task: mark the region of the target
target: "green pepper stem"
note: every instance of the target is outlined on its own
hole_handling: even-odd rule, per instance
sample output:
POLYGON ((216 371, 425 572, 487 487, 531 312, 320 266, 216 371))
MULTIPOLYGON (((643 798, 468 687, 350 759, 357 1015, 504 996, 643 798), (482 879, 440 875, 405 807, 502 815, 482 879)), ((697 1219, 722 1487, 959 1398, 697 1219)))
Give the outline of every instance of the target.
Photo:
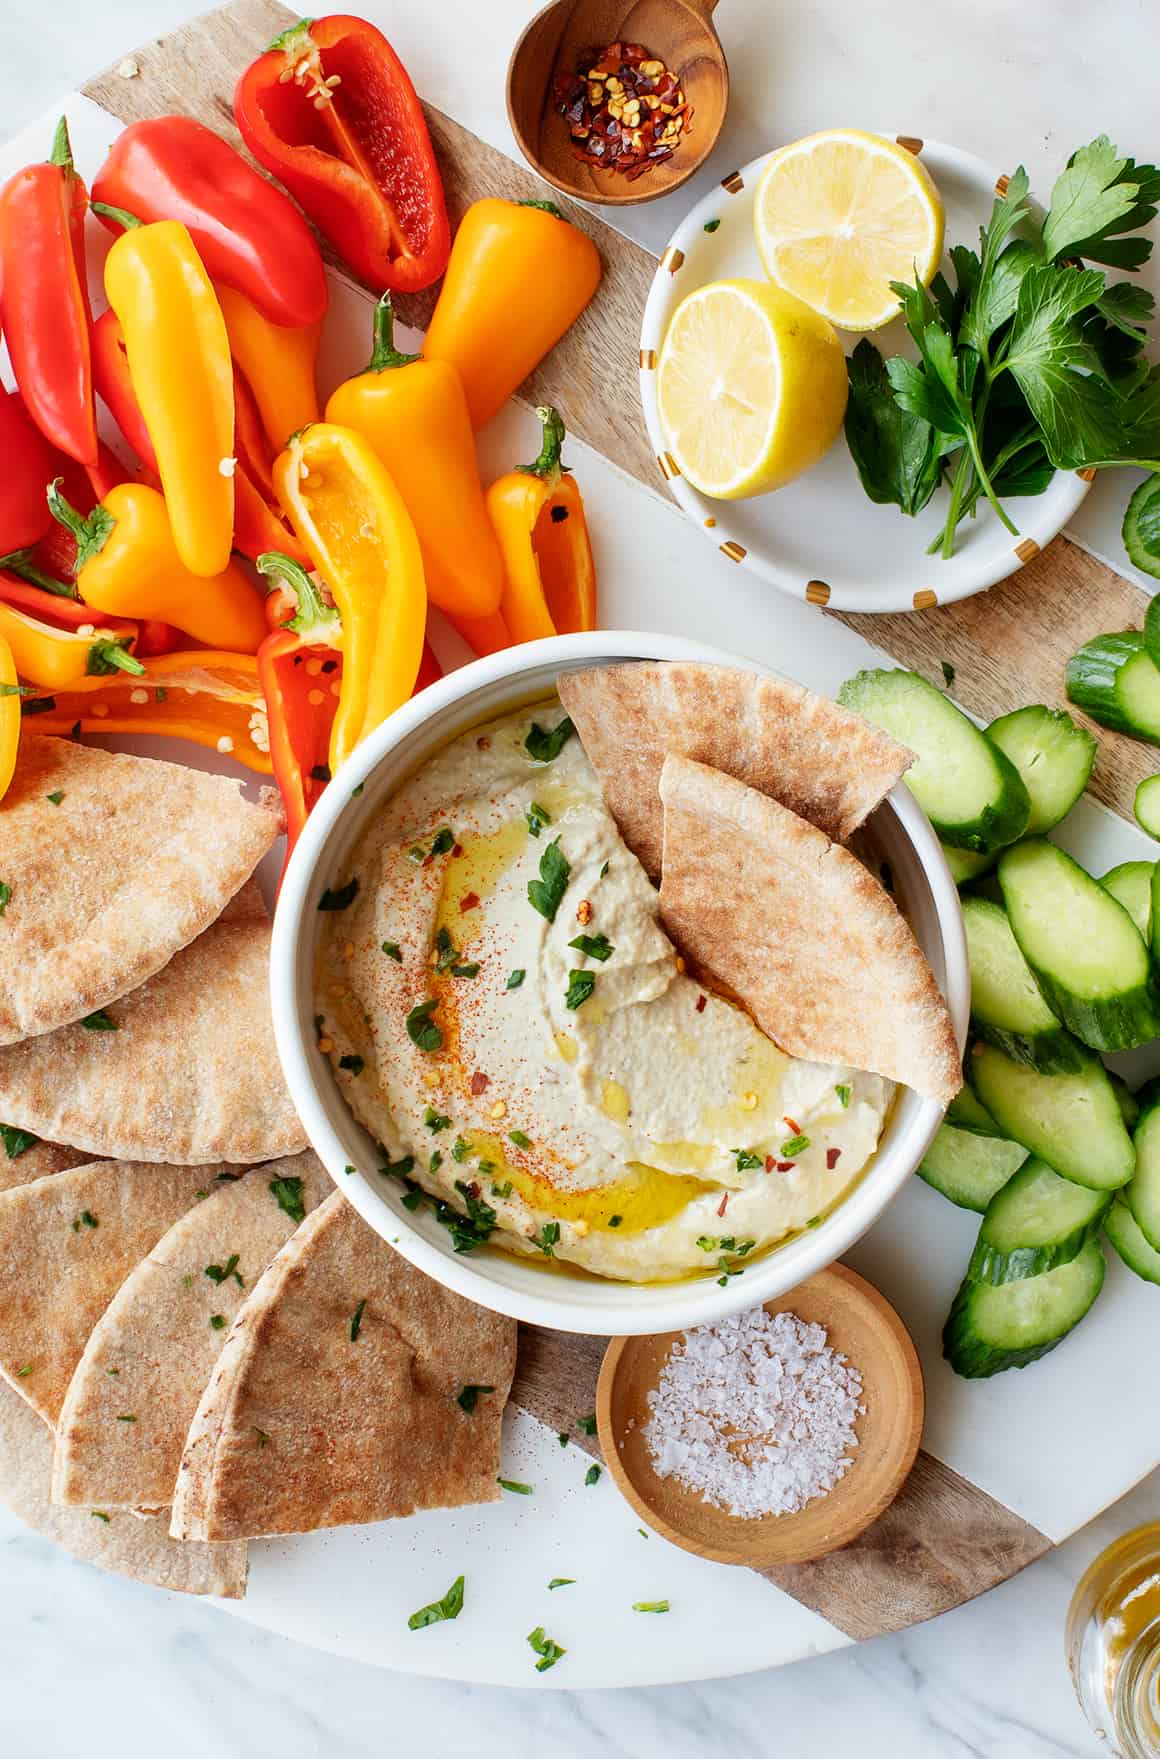
POLYGON ((118 670, 136 676, 144 675, 146 669, 142 662, 127 650, 127 638, 105 638, 95 642, 89 647, 85 673, 95 676, 103 676, 118 670))
POLYGON ((373 352, 366 371, 374 373, 411 364, 420 358, 419 353, 408 353, 398 350, 394 344, 394 315, 391 295, 389 291, 383 293, 375 307, 373 321, 373 352))
POLYGON ((98 215, 112 219, 122 226, 126 230, 137 229, 145 223, 128 210, 98 201, 92 201, 90 205, 92 211, 98 215))
POLYGON ((519 201, 515 205, 539 209, 548 213, 559 220, 565 221, 565 216, 557 205, 549 200, 538 200, 529 199, 519 201))
POLYGON ((71 174, 75 169, 66 116, 62 115, 55 130, 50 154, 49 162, 71 174))
POLYGON ((75 600, 78 596, 75 585, 44 573, 32 561, 33 552, 31 548, 23 548, 0 557, 0 571, 7 571, 29 584, 54 595, 75 600))
POLYGON ((551 483, 555 483, 568 468, 561 463, 561 451, 566 432, 564 423, 558 411, 553 406, 541 406, 536 409, 536 413, 542 424, 542 444, 540 453, 532 463, 518 467, 522 472, 538 476, 551 483))
POLYGON ((57 477, 48 485, 46 493, 50 513, 74 538, 77 544, 76 573, 78 577, 85 565, 103 550, 117 523, 115 516, 99 502, 86 519, 82 517, 61 492, 60 485, 64 478, 57 477))
POLYGON ((270 551, 259 555, 255 564, 260 574, 278 583, 287 585, 295 595, 297 610, 295 616, 282 626, 297 633, 307 634, 325 627, 336 628, 339 622, 337 610, 325 603, 317 587, 307 571, 294 559, 282 552, 270 551))
POLYGON ((304 16, 281 32, 269 43, 265 52, 288 51, 293 47, 298 48, 303 41, 309 41, 310 28, 316 20, 304 16))

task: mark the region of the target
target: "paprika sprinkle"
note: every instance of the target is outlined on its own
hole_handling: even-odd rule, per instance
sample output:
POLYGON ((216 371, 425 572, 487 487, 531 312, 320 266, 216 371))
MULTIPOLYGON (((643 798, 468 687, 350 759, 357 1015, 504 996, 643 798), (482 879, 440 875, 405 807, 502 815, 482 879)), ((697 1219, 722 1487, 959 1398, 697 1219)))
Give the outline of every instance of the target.
POLYGON ((596 168, 620 172, 633 182, 653 165, 671 157, 690 126, 693 113, 677 75, 639 43, 617 42, 583 53, 575 72, 560 68, 553 82, 557 107, 568 123, 575 157, 596 168))

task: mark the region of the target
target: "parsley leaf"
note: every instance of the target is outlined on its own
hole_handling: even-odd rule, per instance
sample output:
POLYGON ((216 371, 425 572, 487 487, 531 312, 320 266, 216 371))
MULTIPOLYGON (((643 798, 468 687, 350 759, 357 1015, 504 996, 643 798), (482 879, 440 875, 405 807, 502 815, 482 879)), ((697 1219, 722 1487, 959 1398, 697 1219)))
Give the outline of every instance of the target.
POLYGON ((353 877, 341 887, 325 889, 319 898, 317 909, 321 912, 336 912, 344 910, 352 904, 359 891, 359 882, 357 877, 353 877))
POLYGON ((436 1134, 444 1130, 450 1126, 451 1120, 448 1115, 438 1113, 432 1106, 428 1105, 425 1110, 424 1117, 424 1122, 427 1129, 436 1134))
POLYGON ((402 963, 402 955, 399 943, 389 940, 384 940, 381 944, 381 950, 384 954, 398 962, 402 963))
POLYGON ((220 1285, 225 1283, 232 1277, 239 1287, 244 1287, 244 1282, 237 1270, 239 1256, 236 1252, 229 1256, 224 1265, 216 1264, 207 1265, 204 1270, 204 1275, 214 1283, 220 1285))
POLYGON ((1160 173, 1155 166, 1138 165, 1130 158, 1120 158, 1106 134, 1075 151, 1053 188, 1050 207, 1043 226, 1044 254, 1053 261, 1068 255, 1135 271, 1151 254, 1151 240, 1123 238, 1124 233, 1141 230, 1156 217, 1160 191, 1160 173))
POLYGON ((575 1427, 591 1437, 597 1434, 597 1421, 595 1413, 590 1413, 576 1420, 575 1427))
POLYGON ((551 815, 545 807, 534 801, 527 811, 525 816, 529 832, 533 837, 538 838, 543 828, 552 822, 551 815))
POLYGON ((568 943, 569 947, 578 951, 602 963, 607 961, 616 950, 602 932, 594 936, 580 934, 568 943))
POLYGON ((852 1089, 849 1084, 840 1083, 835 1085, 835 1093, 843 1109, 848 1108, 850 1101, 852 1089))
POLYGON ((539 879, 528 882, 527 892, 528 898, 533 907, 550 922, 554 921, 571 875, 571 867, 560 846, 560 839, 556 838, 544 851, 539 864, 539 879))
POLYGON ((497 1482, 501 1488, 515 1494, 527 1496, 534 1494, 534 1490, 531 1485, 517 1481, 508 1480, 497 1476, 497 1482))
POLYGON ((305 1218, 305 1207, 302 1195, 302 1177, 280 1177, 269 1182, 268 1189, 275 1198, 280 1209, 296 1223, 301 1223, 305 1218))
POLYGON ((408 1629, 414 1631, 436 1623, 457 1618, 463 1607, 465 1594, 465 1576, 459 1575, 441 1599, 430 1604, 413 1613, 408 1620, 408 1629))
POLYGON ((596 1484, 599 1480, 601 1476, 601 1467, 594 1462, 588 1469, 585 1476, 584 1483, 586 1487, 590 1487, 596 1484))
POLYGON ((575 1585, 576 1579, 570 1578, 552 1578, 547 1585, 550 1591, 566 1585, 575 1585))
POLYGON ((540 1658, 536 1663, 536 1671, 542 1672, 551 1667, 566 1654, 566 1650, 545 1635, 544 1627, 538 1626, 529 1634, 527 1640, 531 1647, 540 1658))
POLYGON ((83 1018, 81 1024, 83 1028, 90 1031, 107 1032, 118 1031, 119 1027, 104 1009, 93 1012, 83 1018))
POLYGON ((361 1330, 363 1317, 367 1303, 365 1296, 358 1303, 351 1318, 349 1331, 351 1343, 357 1341, 361 1330))
POLYGON ((593 994, 596 984, 596 974, 586 970, 574 969, 570 971, 565 998, 566 1009, 577 1011, 593 994))
POLYGON ((532 1236, 532 1243, 539 1247, 542 1253, 549 1258, 554 1256, 553 1248, 559 1240, 561 1228, 558 1222, 545 1223, 539 1233, 532 1236))
POLYGON ((496 1225, 496 1212, 472 1191, 464 1181, 456 1179, 455 1188, 464 1201, 466 1214, 461 1213, 445 1200, 434 1200, 435 1215, 438 1222, 449 1229, 455 1253, 463 1254, 486 1242, 496 1225))
POLYGON ((455 833, 450 827, 444 826, 436 833, 430 848, 430 856, 436 856, 448 853, 454 848, 456 840, 455 833))
POLYGON ((506 990, 510 991, 518 989, 523 985, 526 975, 526 971, 520 967, 510 972, 506 986, 506 990))
POLYGON ((764 1160, 761 1155, 740 1148, 733 1151, 735 1157, 736 1171, 742 1171, 760 1168, 764 1165, 764 1160))
POLYGON ((799 1133, 781 1144, 780 1154, 783 1159, 795 1156, 805 1151, 810 1145, 810 1138, 806 1135, 799 1133))
POLYGON ((36 1144, 40 1139, 32 1133, 12 1125, 0 1124, 0 1141, 8 1158, 14 1160, 36 1144))
POLYGON ((524 742, 525 749, 536 762, 547 764, 555 759, 575 731, 574 723, 567 715, 549 732, 533 721, 524 742))
POLYGON ((8 904, 12 896, 12 887, 7 883, 0 880, 0 917, 4 914, 8 904))
POLYGON ((867 496, 877 504, 896 503, 906 515, 915 515, 926 506, 942 478, 942 455, 936 431, 928 421, 904 408, 896 399, 881 355, 873 343, 863 338, 847 361, 849 392, 844 426, 847 444, 867 496))
POLYGON ((463 1387, 457 1397, 457 1402, 463 1411, 469 1415, 474 1413, 480 1395, 494 1393, 494 1386, 486 1385, 468 1384, 463 1387))
POLYGON ((411 1009, 406 1018, 406 1029, 409 1037, 418 1048, 429 1053, 439 1050, 443 1044, 443 1034, 439 1026, 430 1017, 438 1006, 438 998, 429 998, 411 1009))

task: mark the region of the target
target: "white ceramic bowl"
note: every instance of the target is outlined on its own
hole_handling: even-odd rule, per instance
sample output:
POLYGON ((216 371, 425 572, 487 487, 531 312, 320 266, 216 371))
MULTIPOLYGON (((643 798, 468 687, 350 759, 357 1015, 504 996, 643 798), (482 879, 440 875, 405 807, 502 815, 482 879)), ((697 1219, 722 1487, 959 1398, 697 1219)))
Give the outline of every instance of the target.
MULTIPOLYGON (((313 978, 321 891, 346 879, 350 852, 391 791, 426 758, 470 726, 550 693, 560 672, 599 663, 638 659, 693 660, 753 670, 766 668, 681 639, 654 634, 607 631, 530 643, 475 662, 426 689, 368 738, 329 786, 308 820, 285 877, 274 922, 271 979, 275 1034, 287 1083, 310 1140, 338 1186, 373 1228, 414 1264, 443 1284, 487 1307, 546 1327, 600 1335, 649 1334, 705 1323, 780 1295, 833 1261, 866 1231, 914 1171, 942 1118, 939 1106, 901 1089, 873 1161, 854 1188, 822 1224, 751 1264, 723 1288, 710 1276, 671 1284, 643 1285, 546 1275, 530 1261, 489 1249, 457 1256, 430 1211, 411 1214, 402 1207, 399 1183, 375 1173, 380 1153, 350 1111, 315 1040, 313 978)), ((904 786, 899 786, 876 812, 870 826, 876 845, 893 870, 895 888, 949 1003, 961 1045, 965 1037, 969 1000, 966 953, 958 896, 932 829, 904 786)))

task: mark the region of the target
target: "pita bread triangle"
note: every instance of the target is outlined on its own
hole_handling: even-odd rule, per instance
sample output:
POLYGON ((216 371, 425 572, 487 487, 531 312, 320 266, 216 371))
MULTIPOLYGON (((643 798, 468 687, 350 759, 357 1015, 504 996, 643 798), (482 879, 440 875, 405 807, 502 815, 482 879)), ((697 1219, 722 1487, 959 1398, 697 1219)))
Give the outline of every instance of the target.
POLYGON ((122 1282, 176 1220, 197 1201, 197 1191, 212 1189, 215 1168, 100 1162, 57 1173, 0 1194, 0 1374, 50 1425, 56 1422, 63 1398, 91 1331, 122 1282))
POLYGON ((124 1281, 90 1335, 63 1402, 58 1420, 52 1491, 54 1501, 90 1506, 156 1509, 170 1506, 184 1442, 202 1393, 211 1376, 230 1323, 276 1252, 289 1240, 301 1218, 334 1190, 329 1177, 313 1153, 307 1152, 293 1158, 264 1164, 234 1179, 219 1182, 165 1233, 124 1281), (131 1426, 118 1419, 127 1409, 137 1418, 131 1426))
POLYGON ((244 1543, 217 1545, 181 1544, 169 1538, 163 1518, 141 1519, 129 1511, 54 1507, 48 1496, 52 1461, 52 1432, 17 1394, 0 1380, 0 1498, 22 1521, 78 1558, 112 1572, 155 1586, 181 1592, 239 1598, 246 1592, 247 1549, 244 1543))
POLYGON ((704 763, 774 798, 836 840, 844 843, 891 789, 913 761, 913 754, 851 711, 791 681, 759 673, 686 662, 634 662, 561 674, 558 693, 598 774, 606 800, 626 843, 655 881, 661 873, 662 813, 658 787, 664 757, 670 753, 704 763))
POLYGON ((202 935, 138 989, 114 1003, 92 1027, 79 1023, 0 1049, 0 1118, 45 1138, 101 1156, 182 1164, 224 1160, 250 1164, 303 1149, 306 1139, 290 1101, 275 1050, 268 994, 270 925, 257 886, 249 883, 202 935))
POLYGON ((854 855, 777 802, 712 768, 671 755, 664 762, 659 789, 665 807, 661 918, 679 948, 732 991, 766 1034, 792 1057, 874 1071, 946 1106, 963 1085, 960 1052, 947 1006, 915 937, 890 896, 854 855))
POLYGON ((313 1212, 273 1260, 235 1319, 190 1430, 175 1490, 171 1531, 175 1537, 218 1539, 298 1532, 407 1515, 422 1509, 496 1500, 500 1423, 515 1367, 516 1323, 476 1306, 426 1277, 376 1236, 339 1191, 313 1212), (471 1412, 458 1403, 465 1386, 481 1388, 471 1412))
POLYGON ((34 1180, 91 1161, 92 1157, 87 1152, 41 1141, 35 1137, 24 1148, 25 1132, 13 1132, 10 1138, 17 1150, 14 1154, 7 1151, 4 1142, 0 1139, 0 1192, 30 1183, 34 1180))
POLYGON ((256 804, 244 799, 238 782, 189 768, 23 732, 14 777, 0 804, 0 875, 11 894, 0 921, 0 1045, 81 1019, 140 986, 211 924, 253 871, 281 829, 281 814, 269 789, 256 804))

